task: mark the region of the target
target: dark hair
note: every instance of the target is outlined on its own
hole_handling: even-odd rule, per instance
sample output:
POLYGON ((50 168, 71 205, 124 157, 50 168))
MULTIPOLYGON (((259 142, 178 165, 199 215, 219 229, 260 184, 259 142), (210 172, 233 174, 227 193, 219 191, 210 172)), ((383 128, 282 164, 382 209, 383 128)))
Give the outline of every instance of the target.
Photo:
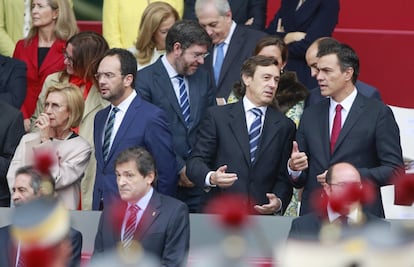
MULTIPOLYGON (((242 66, 241 71, 241 76, 246 75, 244 76, 253 77, 256 70, 258 66, 262 66, 266 67, 267 66, 274 65, 278 66, 278 62, 275 58, 271 57, 261 56, 263 55, 256 55, 258 56, 253 56, 245 60, 242 66)), ((246 92, 246 87, 243 81, 241 80, 234 84, 233 88, 234 94, 235 92, 236 97, 240 98, 244 96, 246 92)))
POLYGON ((288 48, 286 43, 280 37, 276 36, 266 36, 262 38, 256 43, 256 46, 254 52, 255 55, 258 55, 263 48, 270 46, 275 46, 279 48, 281 52, 281 57, 283 62, 287 62, 288 58, 288 48))
POLYGON ((155 178, 156 176, 156 169, 155 162, 151 154, 145 149, 141 147, 136 147, 134 148, 129 148, 121 152, 117 157, 115 161, 115 167, 120 164, 132 161, 134 161, 136 164, 137 169, 141 175, 145 177, 146 176, 150 173, 154 173, 155 178))
POLYGON ((52 187, 52 195, 53 195, 55 188, 55 181, 51 175, 44 175, 40 174, 40 172, 32 166, 24 166, 19 168, 18 168, 15 174, 15 178, 16 177, 23 174, 27 175, 31 177, 30 185, 33 189, 34 194, 37 195, 39 194, 41 187, 42 181, 45 181, 50 183, 52 187))
MULTIPOLYGON (((66 43, 67 47, 70 43, 73 47, 73 68, 77 76, 84 79, 88 81, 94 81, 94 75, 97 71, 99 63, 101 59, 104 54, 109 48, 107 41, 99 34, 94 32, 85 31, 74 35, 66 43)), ((60 81, 62 81, 62 77, 70 75, 64 71, 60 81)))
POLYGON ((347 70, 345 69, 352 68, 353 72, 352 81, 354 85, 357 80, 359 73, 359 58, 353 48, 346 44, 337 43, 333 42, 323 42, 323 40, 319 43, 317 57, 321 58, 320 57, 332 54, 334 54, 337 56, 341 71, 343 72, 347 70))
POLYGON ((135 83, 137 70, 137 63, 136 59, 133 54, 129 51, 125 49, 119 48, 113 48, 107 51, 106 51, 102 58, 109 56, 117 56, 120 62, 121 67, 120 71, 122 75, 127 75, 131 74, 133 76, 133 80, 131 84, 132 89, 133 88, 135 87, 135 83))
POLYGON ((189 20, 180 20, 175 23, 169 30, 166 37, 166 52, 169 53, 173 51, 174 44, 178 42, 181 44, 181 48, 184 50, 188 48, 192 45, 202 45, 211 46, 212 42, 210 37, 203 27, 201 27, 199 23, 195 21, 189 20))

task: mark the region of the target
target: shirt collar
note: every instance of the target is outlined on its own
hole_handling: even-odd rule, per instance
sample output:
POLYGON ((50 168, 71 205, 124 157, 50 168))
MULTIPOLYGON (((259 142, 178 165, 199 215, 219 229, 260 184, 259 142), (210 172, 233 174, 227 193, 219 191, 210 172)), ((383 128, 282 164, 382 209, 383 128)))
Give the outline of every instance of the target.
MULTIPOLYGON (((341 214, 334 211, 332 209, 329 203, 327 206, 327 208, 328 218, 330 223, 334 222, 336 220, 341 216, 342 216, 341 214)), ((359 209, 355 208, 348 214, 345 216, 353 223, 359 222, 358 221, 358 210, 359 209)))
POLYGON ((170 61, 168 61, 166 56, 162 56, 161 59, 162 62, 168 74, 168 75, 170 78, 171 79, 175 78, 178 74, 176 70, 174 68, 169 62, 170 61))
MULTIPOLYGON (((153 188, 151 187, 149 191, 140 199, 135 203, 136 207, 137 205, 141 211, 145 211, 153 194, 153 188)), ((128 208, 134 204, 128 203, 128 208)))
POLYGON ((232 22, 229 33, 225 39, 224 42, 227 45, 229 45, 234 32, 237 25, 233 20, 232 22))
POLYGON ((245 113, 253 108, 258 108, 263 112, 261 113, 265 114, 267 110, 267 106, 260 106, 258 107, 253 104, 245 95, 243 98, 243 104, 245 112, 245 113))
MULTIPOLYGON (((134 99, 137 95, 135 89, 133 89, 131 94, 123 101, 116 107, 124 113, 126 113, 127 110, 130 105, 134 99)), ((113 109, 113 107, 115 106, 111 105, 113 109)))
POLYGON ((330 100, 330 108, 333 112, 334 111, 337 104, 341 104, 342 108, 348 113, 357 95, 357 91, 355 87, 352 93, 348 96, 341 102, 339 103, 334 100, 331 97, 330 100))

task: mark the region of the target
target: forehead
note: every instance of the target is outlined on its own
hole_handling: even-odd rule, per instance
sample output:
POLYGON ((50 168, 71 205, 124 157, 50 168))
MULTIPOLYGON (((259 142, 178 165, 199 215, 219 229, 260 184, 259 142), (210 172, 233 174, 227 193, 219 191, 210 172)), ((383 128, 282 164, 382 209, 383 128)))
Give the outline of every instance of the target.
POLYGON ((221 16, 213 3, 207 3, 201 8, 202 9, 197 11, 197 17, 198 19, 200 24, 202 24, 206 25, 217 21, 221 16))
POLYGON ((99 65, 98 70, 100 72, 111 72, 115 73, 118 71, 120 71, 120 61, 117 55, 113 55, 111 56, 107 56, 102 59, 99 65))
POLYGON ((48 5, 49 3, 49 1, 47 0, 32 0, 32 4, 37 4, 48 5))
POLYGON ((50 93, 49 93, 46 100, 48 102, 61 103, 66 102, 66 99, 64 94, 60 92, 55 91, 50 93))
POLYGON ((332 181, 335 182, 360 182, 360 176, 357 170, 356 170, 352 167, 348 165, 338 165, 337 167, 336 165, 332 173, 332 181))
POLYGON ((129 160, 129 161, 116 164, 116 170, 119 172, 138 172, 138 169, 135 161, 133 160, 129 160))
POLYGON ((24 187, 31 187, 30 184, 31 180, 31 176, 27 174, 20 174, 15 177, 15 186, 24 187))
POLYGON ((330 68, 339 67, 339 64, 338 59, 336 54, 327 54, 329 55, 325 55, 319 58, 318 63, 318 68, 322 69, 325 68, 330 68))
POLYGON ((208 48, 207 45, 203 45, 193 44, 187 48, 188 49, 185 49, 190 51, 203 53, 207 52, 208 48))
POLYGON ((280 76, 280 70, 278 66, 271 64, 273 65, 267 66, 257 66, 255 71, 254 76, 270 75, 278 77, 280 76))
POLYGON ((279 47, 275 45, 270 45, 263 47, 259 53, 259 55, 262 55, 271 57, 281 57, 281 51, 279 47))

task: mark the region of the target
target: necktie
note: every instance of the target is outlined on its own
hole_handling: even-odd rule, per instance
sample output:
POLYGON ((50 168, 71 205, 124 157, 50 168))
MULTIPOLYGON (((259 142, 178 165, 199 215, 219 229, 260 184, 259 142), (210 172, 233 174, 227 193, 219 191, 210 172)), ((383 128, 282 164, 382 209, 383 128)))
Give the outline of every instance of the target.
POLYGON ((180 104, 181 111, 188 128, 189 123, 190 113, 190 109, 189 100, 187 92, 185 83, 184 78, 182 75, 177 75, 176 78, 178 79, 179 83, 180 104))
POLYGON ((128 207, 127 217, 123 236, 123 240, 122 243, 124 248, 128 248, 131 244, 132 240, 133 240, 137 225, 137 214, 139 210, 139 207, 135 205, 128 207))
POLYGON ((225 43, 223 42, 216 45, 216 57, 214 65, 214 76, 216 84, 217 86, 219 79, 221 70, 224 58, 224 54, 223 47, 225 43))
POLYGON ((109 119, 108 119, 104 134, 103 153, 104 160, 107 161, 110 149, 110 141, 113 129, 115 118, 116 113, 119 111, 119 108, 115 107, 113 107, 110 113, 109 119))
POLYGON ((249 135, 250 151, 251 162, 254 162, 257 149, 261 132, 261 123, 262 111, 258 108, 253 108, 249 110, 256 116, 253 122, 250 127, 249 131, 249 135))
POLYGON ((339 103, 336 107, 336 112, 333 123, 332 132, 331 131, 330 149, 331 153, 333 153, 336 142, 340 133, 341 127, 341 123, 342 119, 341 118, 341 113, 342 107, 339 103))
POLYGON ((338 219, 341 224, 341 225, 345 226, 348 225, 348 220, 347 216, 343 215, 342 215, 338 217, 338 219))

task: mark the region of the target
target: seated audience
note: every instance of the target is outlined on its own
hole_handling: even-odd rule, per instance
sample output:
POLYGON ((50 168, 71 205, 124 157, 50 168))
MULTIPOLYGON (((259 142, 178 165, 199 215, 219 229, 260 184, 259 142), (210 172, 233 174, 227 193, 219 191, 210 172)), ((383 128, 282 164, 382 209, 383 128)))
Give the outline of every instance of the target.
POLYGON ((135 46, 129 49, 137 59, 137 69, 139 70, 153 63, 161 56, 165 54, 165 39, 168 31, 179 18, 178 12, 173 7, 167 3, 156 1, 158 2, 150 3, 145 9, 140 22, 138 37, 136 41, 135 46))
POLYGON ((35 155, 49 153, 53 163, 50 172, 56 183, 56 190, 58 197, 68 209, 77 209, 80 198, 80 183, 90 158, 91 154, 91 147, 87 141, 72 131, 72 128, 78 127, 81 120, 84 109, 84 103, 82 95, 80 91, 76 86, 68 84, 57 84, 48 88, 45 97, 44 112, 42 112, 34 124, 39 130, 33 133, 29 133, 23 136, 17 148, 9 169, 7 174, 7 178, 11 192, 14 181, 14 175, 17 169, 26 165, 32 165, 35 159, 35 155))
POLYGON ((105 208, 101 215, 95 241, 93 260, 117 248, 127 252, 136 249, 139 244, 145 252, 157 256, 161 261, 160 266, 185 266, 189 247, 190 227, 188 210, 186 205, 178 200, 156 192, 152 186, 156 181, 157 173, 154 160, 149 152, 142 148, 129 148, 119 154, 115 161, 115 169, 121 202, 105 208))
MULTIPOLYGON (((14 184, 11 185, 12 189, 12 199, 15 207, 19 207, 41 198, 48 199, 50 203, 54 203, 65 215, 68 221, 48 221, 52 224, 46 224, 49 204, 39 209, 27 210, 29 206, 24 209, 29 213, 24 213, 16 210, 15 218, 20 216, 19 223, 25 222, 26 227, 33 227, 32 229, 27 228, 27 233, 30 233, 33 238, 35 230, 40 228, 34 225, 45 223, 48 231, 40 232, 36 235, 38 239, 33 239, 29 242, 40 242, 54 234, 58 227, 64 227, 64 231, 65 237, 62 236, 63 240, 67 238, 70 243, 67 245, 68 249, 65 254, 65 264, 59 266, 80 267, 82 244, 82 234, 73 228, 65 229, 70 224, 69 217, 55 198, 55 193, 54 189, 55 183, 54 179, 49 175, 40 174, 40 172, 31 166, 25 166, 18 169, 15 174, 14 184), (42 221, 34 221, 38 219, 42 221)), ((36 264, 28 265, 29 264, 21 265, 22 262, 27 263, 28 259, 24 259, 21 243, 13 243, 11 239, 11 229, 17 230, 18 225, 9 225, 4 227, 0 228, 0 244, 2 248, 0 251, 0 266, 47 266, 54 267, 58 266, 52 264, 55 259, 51 258, 44 259, 39 255, 35 256, 36 264)), ((25 235, 20 235, 17 239, 24 239, 25 235)), ((57 258, 62 259, 59 255, 57 258)), ((19 240, 23 243, 25 241, 19 240)))

